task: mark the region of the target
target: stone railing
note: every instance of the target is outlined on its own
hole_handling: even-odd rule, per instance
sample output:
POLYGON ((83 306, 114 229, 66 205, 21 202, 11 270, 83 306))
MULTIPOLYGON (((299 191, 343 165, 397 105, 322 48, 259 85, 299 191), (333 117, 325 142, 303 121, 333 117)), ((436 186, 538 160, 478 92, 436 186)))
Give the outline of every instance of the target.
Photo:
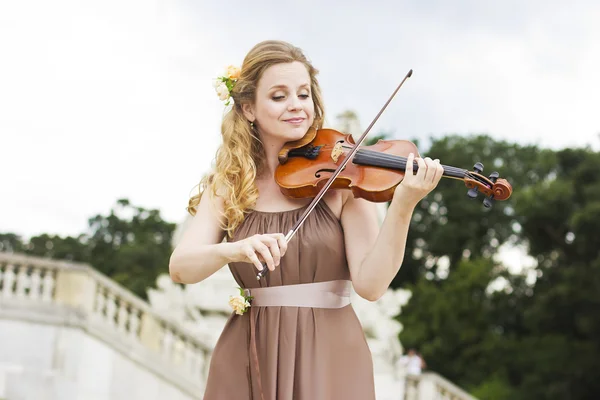
POLYGON ((211 350, 169 317, 154 310, 145 302, 124 288, 86 264, 51 260, 42 258, 0 252, 0 318, 26 319, 42 323, 51 323, 81 328, 126 356, 132 358, 193 397, 200 399, 211 350))
POLYGON ((404 400, 478 400, 460 388, 436 373, 428 372, 418 375, 406 375, 404 400))

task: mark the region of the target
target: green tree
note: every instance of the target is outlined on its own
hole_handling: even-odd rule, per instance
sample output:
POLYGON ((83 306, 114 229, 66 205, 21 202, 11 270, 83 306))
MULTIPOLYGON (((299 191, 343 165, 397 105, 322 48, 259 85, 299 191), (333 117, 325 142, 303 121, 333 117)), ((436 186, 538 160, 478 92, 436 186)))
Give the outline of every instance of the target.
POLYGON ((600 230, 600 154, 589 149, 566 149, 556 153, 556 164, 551 178, 533 185, 523 190, 518 198, 516 209, 530 252, 538 261, 539 276, 533 291, 534 300, 523 310, 525 332, 522 336, 522 345, 517 367, 523 374, 517 382, 525 398, 548 399, 585 399, 595 397, 600 390, 600 361, 597 356, 600 352, 600 321, 597 316, 600 305, 600 242, 598 234, 600 230))
POLYGON ((511 182, 515 191, 512 198, 489 211, 459 198, 451 182, 444 183, 424 201, 411 227, 409 245, 420 257, 407 253, 407 259, 401 270, 412 266, 414 280, 401 279, 402 286, 413 291, 412 298, 400 317, 405 327, 399 338, 404 344, 420 348, 430 367, 483 399, 586 399, 600 391, 599 362, 596 356, 600 350, 600 322, 596 316, 600 303, 600 244, 597 233, 600 227, 600 155, 588 149, 570 149, 554 151, 495 142, 485 137, 446 137, 434 142, 428 153, 443 160, 445 164, 460 166, 471 160, 499 166, 499 173, 511 182), (530 253, 538 262, 536 283, 527 283, 524 276, 512 275, 491 260, 499 246, 509 240, 527 245, 530 253), (505 279, 504 290, 489 293, 490 283, 499 278, 505 279), (441 274, 440 259, 450 265, 448 274, 441 274), (477 160, 473 154, 482 154, 485 160, 477 160), (447 207, 444 213, 439 212, 440 207, 447 207))
POLYGON ((11 233, 0 233, 0 251, 3 252, 20 253, 24 252, 24 246, 22 236, 11 233))
POLYGON ((150 210, 134 206, 126 199, 120 199, 108 216, 96 215, 89 220, 89 236, 88 240, 89 256, 95 268, 131 290, 142 298, 146 298, 146 289, 154 286, 157 276, 167 271, 170 255, 172 251, 172 238, 177 224, 164 221, 157 210, 150 210))
POLYGON ((26 253, 37 256, 61 260, 89 262, 89 247, 87 243, 87 235, 81 234, 76 237, 66 236, 64 238, 58 235, 42 234, 37 236, 32 237, 26 247, 26 253))

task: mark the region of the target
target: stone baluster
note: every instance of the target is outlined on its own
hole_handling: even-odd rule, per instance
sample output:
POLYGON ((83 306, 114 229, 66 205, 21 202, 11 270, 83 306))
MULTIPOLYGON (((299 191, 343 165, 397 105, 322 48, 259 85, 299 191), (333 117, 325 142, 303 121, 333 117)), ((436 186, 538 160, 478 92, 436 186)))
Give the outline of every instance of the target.
POLYGON ((98 319, 103 319, 104 312, 106 304, 105 300, 106 300, 104 293, 104 288, 100 287, 99 286, 95 295, 95 301, 94 312, 93 310, 94 316, 98 319))
POLYGON ((30 279, 30 290, 28 296, 30 300, 34 301, 38 301, 41 297, 42 280, 41 277, 41 269, 37 267, 34 267, 31 274, 30 279))
POLYGON ((127 309, 128 304, 126 302, 122 297, 118 300, 119 305, 117 317, 117 327, 120 332, 127 335, 127 330, 128 328, 127 323, 129 318, 129 313, 127 309))
POLYGON ((28 285, 29 278, 27 274, 27 265, 21 264, 18 268, 18 272, 16 278, 16 284, 15 297, 18 299, 22 299, 26 297, 26 292, 28 285))
POLYGON ((164 334, 162 344, 162 354, 165 359, 171 361, 173 350, 173 341, 174 343, 173 333, 170 327, 166 326, 162 329, 164 329, 164 334))
POLYGON ((106 297, 106 310, 103 316, 106 323, 112 327, 116 326, 115 318, 116 310, 116 300, 115 295, 111 291, 107 290, 106 297))
POLYGON ((45 269, 44 272, 44 276, 42 282, 42 302, 47 303, 51 303, 53 300, 53 293, 56 285, 55 270, 45 269))
POLYGON ((2 290, 2 296, 5 300, 13 297, 13 287, 15 280, 14 265, 9 263, 6 267, 3 275, 2 290))
POLYGON ((128 333, 131 338, 135 338, 138 339, 139 337, 140 320, 139 315, 140 311, 132 306, 131 311, 128 316, 129 331, 128 333))

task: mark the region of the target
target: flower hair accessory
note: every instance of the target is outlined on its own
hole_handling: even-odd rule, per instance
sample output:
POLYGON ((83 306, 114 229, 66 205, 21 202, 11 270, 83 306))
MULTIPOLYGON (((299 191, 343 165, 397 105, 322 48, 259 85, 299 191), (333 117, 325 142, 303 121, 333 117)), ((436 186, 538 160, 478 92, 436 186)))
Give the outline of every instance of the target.
POLYGON ((229 304, 235 313, 239 315, 243 315, 251 305, 251 302, 253 298, 252 296, 246 296, 242 288, 238 288, 241 294, 235 296, 231 295, 229 299, 229 304))
POLYGON ((225 105, 228 106, 231 100, 231 92, 240 75, 240 68, 231 65, 226 68, 224 75, 218 77, 214 80, 213 85, 215 89, 220 100, 225 101, 225 105))

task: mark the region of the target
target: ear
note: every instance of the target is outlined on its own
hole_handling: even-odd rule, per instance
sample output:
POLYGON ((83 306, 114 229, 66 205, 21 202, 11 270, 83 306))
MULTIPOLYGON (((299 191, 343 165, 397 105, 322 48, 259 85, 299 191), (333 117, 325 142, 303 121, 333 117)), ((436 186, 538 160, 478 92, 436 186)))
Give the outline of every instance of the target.
POLYGON ((251 122, 252 122, 255 120, 254 111, 252 105, 248 103, 244 103, 243 105, 242 103, 242 110, 244 114, 245 117, 251 122))

